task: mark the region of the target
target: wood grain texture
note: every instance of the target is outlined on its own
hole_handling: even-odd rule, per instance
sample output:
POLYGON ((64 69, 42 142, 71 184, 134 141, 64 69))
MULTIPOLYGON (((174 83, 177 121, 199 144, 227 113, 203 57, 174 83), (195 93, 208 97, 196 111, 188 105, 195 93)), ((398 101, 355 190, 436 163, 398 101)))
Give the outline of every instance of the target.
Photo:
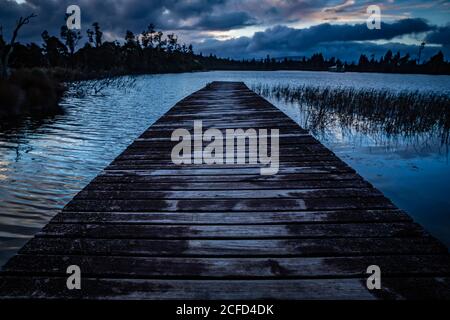
POLYGON ((242 82, 214 82, 180 101, 141 135, 67 204, 63 210, 58 214, 4 266, 0 275, 0 299, 235 299, 450 299, 450 258, 447 248, 433 237, 345 163, 302 128, 268 102, 248 89, 242 82), (171 149, 178 142, 170 141, 173 129, 184 128, 193 133, 193 120, 203 120, 203 129, 218 128, 223 134, 229 128, 280 129, 280 169, 277 175, 261 176, 259 164, 224 164, 211 166, 204 164, 174 165, 171 161, 171 149), (82 290, 67 290, 66 285, 66 270, 69 265, 79 265, 82 272, 82 290), (382 273, 382 290, 368 290, 366 286, 368 265, 379 265, 382 273))

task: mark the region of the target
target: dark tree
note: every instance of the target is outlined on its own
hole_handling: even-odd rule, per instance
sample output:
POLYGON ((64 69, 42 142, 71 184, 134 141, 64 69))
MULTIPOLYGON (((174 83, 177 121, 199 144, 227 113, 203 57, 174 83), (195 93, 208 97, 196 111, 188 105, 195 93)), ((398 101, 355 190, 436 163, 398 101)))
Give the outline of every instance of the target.
POLYGON ((76 30, 72 30, 67 27, 65 25, 61 27, 61 34, 60 32, 61 37, 64 41, 67 48, 71 56, 73 56, 76 47, 79 41, 82 37, 80 31, 76 30))
POLYGON ((129 30, 126 31, 125 39, 126 45, 133 47, 135 47, 137 44, 136 38, 133 32, 129 30))
POLYGON ((87 29, 86 33, 87 31, 88 41, 91 44, 95 43, 94 42, 94 31, 90 30, 92 29, 87 29))
POLYGON ((388 50, 385 55, 383 60, 385 65, 390 65, 392 62, 392 58, 393 54, 391 50, 388 50))
POLYGON ((179 48, 177 42, 178 40, 175 34, 172 33, 167 35, 167 48, 168 52, 179 51, 179 48))
POLYGON ((369 63, 369 61, 366 55, 365 54, 361 54, 361 55, 359 59, 358 65, 361 67, 366 67, 369 63))
POLYGON ((34 13, 24 18, 20 17, 17 21, 10 41, 8 45, 3 38, 3 34, 0 35, 1 40, 0 41, 1 66, 0 75, 1 79, 5 79, 10 75, 9 64, 9 60, 12 53, 14 49, 14 45, 15 45, 19 30, 25 25, 29 23, 32 18, 37 17, 34 13))
POLYGON ((145 48, 153 48, 154 37, 155 31, 155 26, 152 24, 150 24, 147 28, 147 30, 143 31, 141 35, 142 46, 145 48))
POLYGON ((43 50, 49 66, 63 66, 68 56, 68 52, 67 48, 58 38, 54 36, 50 36, 48 32, 44 31, 42 34, 43 42, 44 40, 43 50))
POLYGON ((40 67, 44 67, 46 64, 45 58, 43 54, 43 49, 35 43, 25 45, 19 44, 15 44, 14 50, 11 55, 10 62, 10 66, 13 68, 27 68, 40 67))
POLYGON ((100 26, 98 22, 94 22, 92 25, 94 28, 95 41, 95 45, 96 47, 100 47, 102 45, 102 41, 103 33, 100 29, 100 26))

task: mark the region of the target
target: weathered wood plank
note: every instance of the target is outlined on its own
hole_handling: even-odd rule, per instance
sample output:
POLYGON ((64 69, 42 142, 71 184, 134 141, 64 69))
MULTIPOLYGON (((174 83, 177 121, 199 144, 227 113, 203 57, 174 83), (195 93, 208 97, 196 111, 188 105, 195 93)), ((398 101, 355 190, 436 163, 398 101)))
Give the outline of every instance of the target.
MULTIPOLYGON (((124 152, 118 156, 115 160, 147 160, 153 163, 169 163, 173 166, 172 160, 170 156, 156 155, 150 153, 146 154, 128 154, 124 152)), ((307 155, 309 153, 299 153, 292 156, 285 155, 279 159, 281 165, 282 164, 293 162, 301 161, 305 159, 305 157, 313 157, 317 158, 322 157, 326 157, 335 156, 329 151, 319 151, 321 152, 311 153, 307 155)))
POLYGON ((56 223, 103 223, 154 224, 221 224, 225 225, 232 224, 255 224, 259 225, 274 224, 301 223, 334 223, 365 222, 369 223, 374 222, 395 222, 412 221, 408 215, 397 209, 389 209, 387 210, 342 210, 320 211, 309 211, 297 212, 293 211, 271 212, 236 212, 123 212, 78 212, 64 211, 55 216, 52 221, 56 223))
POLYGON ((82 238, 94 238, 125 239, 129 238, 148 239, 168 238, 173 239, 220 239, 231 238, 254 239, 275 238, 279 239, 290 238, 334 238, 338 237, 353 238, 370 236, 375 237, 419 237, 428 235, 421 227, 413 223, 358 223, 336 224, 313 224, 267 225, 263 227, 259 225, 209 225, 205 226, 179 225, 172 225, 168 226, 154 225, 112 224, 62 224, 50 223, 36 235, 40 237, 54 237, 63 238, 67 237, 82 238))
POLYGON ((27 274, 59 276, 65 276, 68 264, 81 266, 84 276, 150 278, 171 278, 178 277, 199 278, 203 277, 212 278, 306 278, 333 277, 339 278, 348 277, 366 277, 367 266, 378 265, 383 272, 383 277, 408 276, 416 275, 425 276, 450 276, 449 266, 450 260, 449 255, 395 255, 379 256, 327 257, 253 258, 243 257, 239 258, 157 257, 90 256, 86 255, 26 255, 20 254, 11 259, 4 267, 4 271, 11 275, 20 273, 27 274))
MULTIPOLYGON (((165 141, 157 141, 150 139, 144 139, 137 139, 129 146, 136 148, 162 149, 170 149, 179 142, 177 141, 170 141, 169 139, 165 141)), ((279 145, 294 148, 298 145, 304 145, 317 144, 318 142, 316 139, 309 135, 300 135, 302 136, 288 137, 281 137, 279 140, 279 145)), ((270 130, 268 135, 263 135, 249 136, 255 139, 260 139, 263 137, 270 142, 270 130)), ((238 137, 246 138, 244 144, 247 148, 249 144, 249 140, 246 135, 238 135, 238 137)), ((234 150, 238 146, 236 140, 234 144, 234 150)), ((208 142, 203 142, 204 146, 208 144, 208 142)), ((193 131, 192 134, 193 137, 193 131)))
MULTIPOLYGON (((331 155, 320 155, 316 156, 312 155, 298 155, 297 157, 283 158, 279 159, 280 165, 293 165, 297 164, 302 165, 305 163, 325 162, 338 162, 343 165, 347 165, 336 157, 331 155)), ((111 164, 117 164, 115 165, 123 164, 130 165, 134 164, 138 165, 165 166, 165 167, 173 165, 172 161, 168 159, 163 159, 159 160, 155 159, 147 159, 144 157, 140 158, 138 157, 134 159, 132 158, 122 157, 118 156, 111 164)), ((228 164, 224 163, 224 165, 231 166, 236 166, 239 164, 228 164)), ((199 166, 192 164, 186 164, 186 166, 199 166)), ((218 164, 214 165, 217 166, 218 164)))
POLYGON ((322 181, 318 180, 309 180, 285 181, 282 186, 277 182, 268 181, 244 182, 187 182, 178 181, 168 182, 128 182, 120 183, 118 179, 116 183, 102 182, 95 180, 98 182, 91 182, 84 190, 110 191, 125 190, 131 191, 134 190, 139 190, 143 191, 148 190, 209 190, 270 190, 295 189, 311 189, 348 188, 353 187, 368 188, 372 186, 364 180, 326 180, 322 181))
POLYGON ((447 252, 447 248, 432 238, 427 237, 417 238, 334 238, 312 239, 272 239, 268 240, 228 239, 224 240, 220 239, 194 240, 186 239, 182 240, 114 239, 64 238, 44 238, 36 237, 31 240, 19 251, 23 254, 63 254, 143 256, 263 256, 269 257, 292 256, 338 256, 390 254, 434 254, 447 252))
MULTIPOLYGON (((159 128, 155 129, 151 128, 142 133, 136 140, 137 141, 142 139, 148 141, 159 141, 172 142, 171 137, 173 130, 163 128, 159 128)), ((280 142, 284 141, 285 138, 291 138, 309 136, 309 134, 306 130, 300 129, 302 130, 288 131, 283 131, 279 133, 280 142)), ((193 128, 183 128, 187 130, 193 135, 193 128)), ((224 132, 224 129, 218 129, 222 132, 224 132)), ((261 137, 266 137, 265 135, 261 135, 261 137)))
POLYGON ((395 207, 389 200, 382 196, 378 197, 354 198, 321 198, 299 199, 213 199, 206 200, 200 199, 191 199, 169 200, 164 199, 142 200, 81 200, 73 199, 62 211, 96 211, 101 212, 116 211, 139 212, 156 212, 191 211, 202 212, 225 211, 244 211, 249 212, 269 210, 274 211, 331 210, 348 209, 394 209, 395 207))
MULTIPOLYGON (((312 154, 323 154, 328 155, 333 154, 323 146, 319 144, 303 144, 296 146, 285 146, 281 145, 279 148, 279 153, 281 158, 290 157, 294 157, 298 154, 299 155, 307 153, 312 154)), ((159 153, 157 149, 135 148, 127 148, 121 155, 146 155, 150 158, 151 157, 157 159, 163 157, 170 157, 170 151, 168 154, 167 150, 172 150, 170 149, 162 150, 159 153)), ((246 153, 254 156, 258 154, 246 153)))
POLYGON ((23 277, 5 276, 0 279, 0 292, 9 292, 11 297, 17 298, 52 299, 99 299, 124 300, 149 299, 154 300, 179 299, 246 300, 263 299, 268 300, 319 299, 337 300, 364 299, 368 300, 379 299, 449 299, 450 293, 448 289, 450 285, 450 278, 446 277, 408 278, 385 278, 382 289, 378 292, 369 292, 365 283, 366 279, 305 279, 297 280, 293 279, 283 280, 164 280, 142 279, 114 279, 90 278, 84 279, 83 290, 66 290, 66 277, 57 278, 39 277, 23 277))
POLYGON ((252 175, 212 175, 204 176, 200 175, 194 176, 161 176, 133 173, 126 175, 115 172, 105 172, 97 176, 92 182, 128 183, 151 183, 200 182, 228 182, 232 183, 243 182, 274 182, 281 186, 283 186, 285 182, 298 181, 307 181, 312 180, 329 181, 352 180, 362 180, 360 176, 354 173, 309 173, 287 174, 280 174, 269 176, 262 176, 258 174, 252 175))
MULTIPOLYGON (((242 167, 232 168, 214 168, 214 166, 190 169, 182 166, 176 167, 169 169, 151 169, 147 170, 143 169, 111 169, 105 168, 104 172, 108 174, 123 175, 155 175, 159 176, 176 175, 187 175, 191 176, 200 175, 257 175, 261 174, 260 167, 248 167, 244 165, 242 167)), ((324 166, 326 167, 280 167, 278 172, 282 174, 317 173, 351 173, 355 171, 349 167, 324 166)))
POLYGON ((366 288, 362 281, 357 279, 287 280, 172 280, 122 279, 97 279, 87 278, 83 280, 83 290, 66 290, 66 278, 49 277, 17 277, 5 276, 0 279, 0 292, 9 292, 9 296, 14 298, 55 299, 81 299, 105 299, 136 300, 149 299, 153 300, 180 299, 226 299, 235 300, 258 299, 334 299, 338 298, 345 299, 377 299, 366 288))
MULTIPOLYGON (((131 162, 133 163, 116 162, 109 165, 105 170, 160 170, 166 168, 169 166, 159 163, 140 163, 136 161, 131 162)), ((342 167, 349 168, 348 166, 339 161, 324 161, 316 160, 318 161, 302 162, 297 162, 297 161, 288 163, 284 162, 279 164, 280 169, 295 165, 301 168, 331 168, 342 167)), ((253 164, 248 163, 246 158, 246 164, 239 164, 236 163, 232 164, 204 164, 204 168, 218 169, 223 169, 223 174, 226 174, 229 170, 233 170, 241 168, 252 169, 256 169, 258 170, 263 167, 268 167, 267 165, 253 164)), ((186 170, 191 170, 198 169, 198 165, 189 164, 187 165, 180 165, 176 168, 186 170)), ((284 169, 277 172, 284 172, 284 169)))
POLYGON ((360 198, 382 196, 381 192, 373 188, 343 188, 339 189, 333 188, 329 189, 293 189, 271 190, 260 190, 256 192, 253 190, 200 190, 190 191, 186 190, 180 191, 111 191, 84 190, 77 194, 73 199, 80 200, 132 200, 161 199, 169 200, 176 199, 262 199, 300 199, 340 197, 346 198, 353 197, 362 197, 360 198))

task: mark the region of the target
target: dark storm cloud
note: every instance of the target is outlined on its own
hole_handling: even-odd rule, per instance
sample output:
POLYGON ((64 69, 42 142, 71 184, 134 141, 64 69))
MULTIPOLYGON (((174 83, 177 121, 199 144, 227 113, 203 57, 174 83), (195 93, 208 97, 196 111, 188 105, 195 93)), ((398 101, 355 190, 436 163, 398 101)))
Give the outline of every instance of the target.
POLYGON ((59 34, 60 27, 64 24, 64 17, 67 6, 74 4, 79 5, 81 9, 83 33, 94 22, 99 22, 107 37, 122 37, 127 29, 137 32, 141 31, 150 23, 154 23, 159 29, 176 31, 180 30, 219 31, 237 29, 252 25, 266 25, 296 22, 316 13, 326 6, 331 1, 325 0, 190 0, 63 0, 27 0, 20 4, 12 0, 0 0, 0 22, 3 26, 7 37, 18 17, 35 13, 39 16, 28 26, 22 30, 20 36, 22 41, 39 41, 42 30, 47 30, 52 34, 59 34))
POLYGON ((225 41, 209 40, 196 45, 197 49, 207 53, 211 52, 217 54, 226 55, 228 54, 246 56, 261 56, 268 52, 303 52, 324 43, 339 42, 371 41, 378 40, 390 40, 396 37, 416 33, 426 32, 435 28, 422 19, 405 19, 391 24, 383 23, 380 30, 369 30, 365 24, 349 25, 332 25, 327 23, 314 26, 304 29, 298 29, 281 26, 275 26, 264 31, 255 33, 253 37, 242 37, 225 41))
POLYGON ((257 32, 253 37, 248 49, 254 51, 263 50, 269 46, 294 50, 304 50, 323 42, 340 41, 356 41, 379 40, 389 40, 401 35, 430 31, 433 27, 423 20, 419 19, 405 19, 391 24, 382 23, 381 28, 372 30, 368 29, 366 24, 348 25, 332 25, 327 23, 314 26, 304 29, 297 29, 281 26, 277 26, 262 32, 257 32))
POLYGON ((437 28, 436 30, 428 34, 426 38, 426 42, 436 44, 440 44, 447 47, 450 47, 450 23, 446 26, 437 28))
POLYGON ((65 23, 64 17, 67 7, 72 4, 77 4, 81 7, 82 26, 83 32, 94 22, 99 22, 103 30, 108 32, 113 36, 122 36, 127 29, 137 32, 141 31, 150 23, 154 23, 159 29, 168 30, 225 30, 247 26, 257 22, 249 13, 239 11, 227 12, 222 10, 229 0, 193 0, 189 1, 161 0, 144 1, 139 0, 29 0, 20 4, 11 0, 0 0, 0 23, 4 29, 7 38, 17 18, 34 13, 38 15, 28 26, 21 31, 20 37, 21 41, 39 41, 41 32, 47 30, 53 34, 59 34, 60 27, 65 23))
POLYGON ((255 20, 251 17, 245 12, 232 12, 219 15, 207 15, 201 18, 193 27, 208 30, 228 30, 232 28, 241 27, 247 26, 255 24, 255 20))
MULTIPOLYGON (((181 42, 202 39, 206 31, 220 31, 236 29, 251 25, 270 26, 311 19, 320 19, 323 12, 353 11, 360 15, 360 7, 366 5, 368 1, 285 0, 166 0, 28 0, 20 4, 11 0, 0 0, 0 23, 3 27, 5 37, 9 39, 13 25, 18 17, 35 13, 39 16, 21 30, 18 41, 25 42, 33 41, 40 42, 42 30, 47 30, 54 35, 59 35, 60 27, 65 24, 64 17, 67 6, 71 4, 78 4, 81 8, 83 41, 87 40, 85 32, 93 22, 99 22, 107 40, 122 39, 127 29, 139 33, 150 23, 155 23, 158 29, 174 31, 181 36, 181 42)), ((255 34, 251 37, 242 37, 225 41, 207 39, 203 42, 193 43, 197 52, 212 53, 223 56, 239 57, 261 57, 268 53, 275 56, 290 55, 299 55, 321 49, 336 53, 337 47, 342 52, 348 52, 347 48, 362 49, 358 41, 392 40, 399 36, 410 35, 415 33, 428 32, 426 39, 427 43, 440 44, 449 47, 449 26, 436 28, 422 19, 406 19, 391 23, 382 23, 382 30, 369 30, 364 23, 354 25, 344 24, 320 24, 304 29, 297 29, 284 26, 276 26, 255 34)))

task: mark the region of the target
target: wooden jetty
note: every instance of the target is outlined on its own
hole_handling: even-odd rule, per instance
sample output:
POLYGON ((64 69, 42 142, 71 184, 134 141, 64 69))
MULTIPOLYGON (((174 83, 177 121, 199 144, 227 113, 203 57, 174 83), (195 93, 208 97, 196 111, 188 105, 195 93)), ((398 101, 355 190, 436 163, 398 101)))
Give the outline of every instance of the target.
POLYGON ((239 82, 215 82, 180 101, 137 139, 90 183, 3 267, 0 277, 0 298, 171 299, 416 299, 427 298, 450 299, 450 258, 446 247, 431 236, 351 168, 279 110, 239 82), (259 165, 176 165, 171 162, 172 130, 179 128, 192 128, 194 120, 202 120, 204 128, 278 128, 280 132, 280 169, 277 175, 260 175, 259 165), (78 265, 81 270, 81 290, 69 290, 66 286, 68 265, 78 265), (378 265, 381 270, 381 289, 368 290, 366 285, 368 265, 378 265))

